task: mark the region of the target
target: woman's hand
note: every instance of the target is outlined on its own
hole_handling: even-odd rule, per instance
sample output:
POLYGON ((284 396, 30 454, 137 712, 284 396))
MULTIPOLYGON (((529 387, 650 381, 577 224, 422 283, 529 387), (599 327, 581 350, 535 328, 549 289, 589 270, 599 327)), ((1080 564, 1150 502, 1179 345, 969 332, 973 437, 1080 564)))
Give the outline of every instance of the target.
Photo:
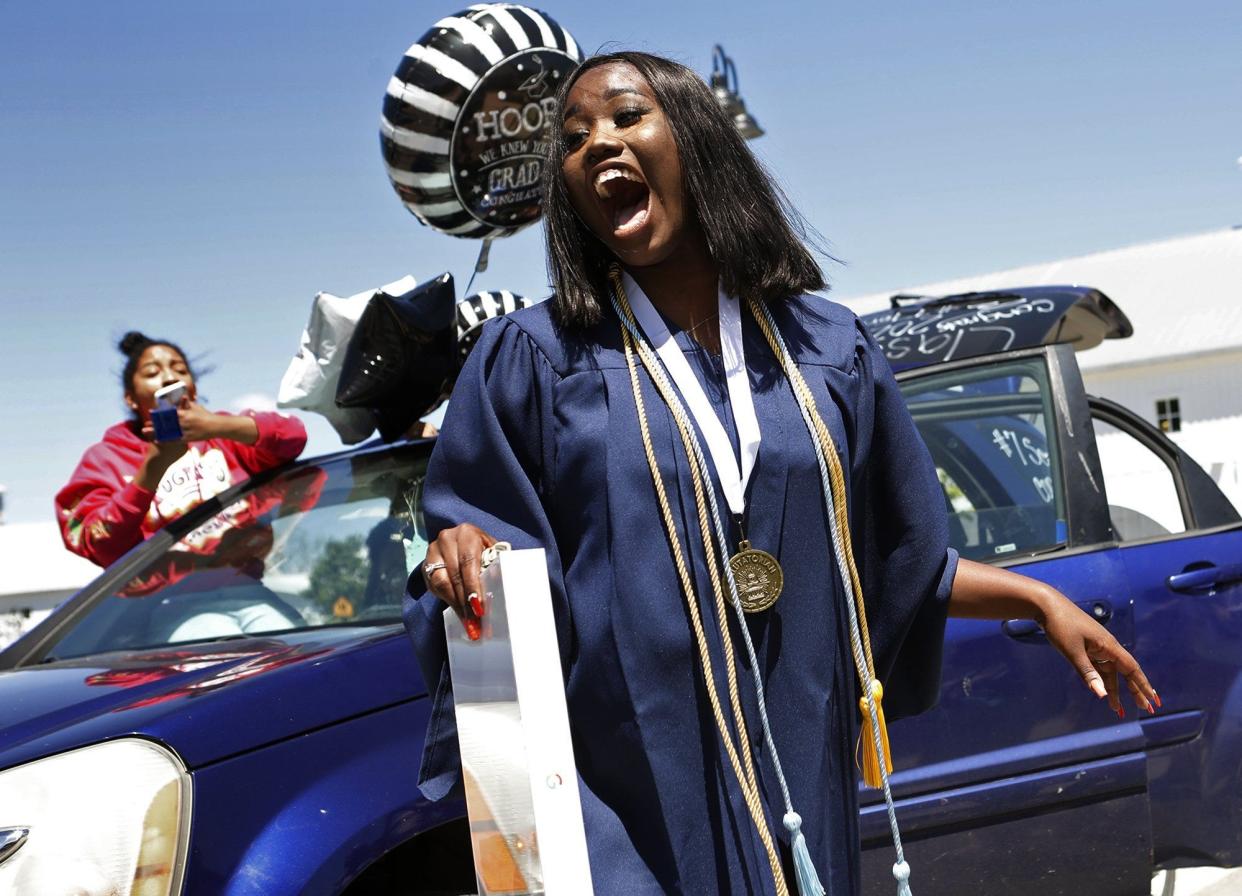
POLYGON ((187 452, 188 446, 184 440, 151 442, 147 446, 144 458, 134 477, 134 481, 139 487, 151 492, 156 491, 164 475, 172 464, 187 452))
POLYGON ((204 441, 212 438, 223 437, 220 432, 219 415, 215 414, 196 402, 186 400, 178 409, 177 415, 184 439, 189 442, 204 441))
POLYGON ((1048 640, 1071 664, 1087 686, 1100 698, 1107 697, 1109 706, 1124 719, 1124 711, 1119 698, 1119 683, 1123 677, 1136 705, 1150 712, 1161 705, 1160 699, 1132 655, 1124 649, 1110 632, 1061 593, 1047 584, 1007 570, 961 558, 958 565, 949 602, 949 615, 961 618, 1009 620, 1015 618, 1032 619, 1041 625, 1048 640))
POLYGON ((496 543, 496 539, 472 524, 461 524, 455 527, 441 531, 429 547, 424 563, 424 578, 431 591, 457 613, 470 639, 477 640, 481 633, 480 621, 485 611, 480 597, 482 560, 483 551, 496 543))
POLYGON ((1107 697, 1109 705, 1122 719, 1126 716, 1119 695, 1119 683, 1123 679, 1136 705, 1150 713, 1161 705, 1160 698, 1133 657, 1107 629, 1062 595, 1058 595, 1060 600, 1052 601, 1040 622, 1050 643, 1066 658, 1097 697, 1107 697))
POLYGON ((186 401, 178 410, 178 417, 184 439, 188 441, 203 441, 214 438, 228 439, 246 444, 254 444, 258 438, 258 426, 251 416, 214 413, 197 403, 186 401))

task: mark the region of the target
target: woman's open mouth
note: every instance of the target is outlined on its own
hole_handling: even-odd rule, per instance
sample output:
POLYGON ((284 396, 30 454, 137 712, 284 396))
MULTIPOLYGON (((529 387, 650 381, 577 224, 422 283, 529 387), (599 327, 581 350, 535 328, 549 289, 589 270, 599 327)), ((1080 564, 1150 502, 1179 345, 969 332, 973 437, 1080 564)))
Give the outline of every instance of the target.
POLYGON ((648 220, 650 191, 647 185, 637 173, 621 168, 608 168, 598 174, 594 181, 594 187, 606 217, 611 222, 614 237, 622 238, 634 235, 648 220))

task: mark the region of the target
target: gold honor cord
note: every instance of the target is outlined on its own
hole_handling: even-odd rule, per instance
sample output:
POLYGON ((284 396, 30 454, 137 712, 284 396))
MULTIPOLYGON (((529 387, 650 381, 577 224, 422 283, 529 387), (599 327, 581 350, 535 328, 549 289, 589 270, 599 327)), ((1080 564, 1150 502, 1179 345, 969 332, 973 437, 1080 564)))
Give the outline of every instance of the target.
MULTIPOLYGON (((692 437, 684 420, 674 413, 674 419, 689 458, 700 528, 708 561, 708 569, 715 595, 717 618, 722 640, 731 708, 737 730, 737 744, 726 720, 717 691, 709 650, 696 596, 654 451, 634 357, 636 351, 665 401, 676 400, 649 347, 635 341, 623 325, 622 331, 628 368, 637 409, 644 448, 664 524, 667 530, 676 568, 685 595, 708 696, 718 731, 751 817, 766 851, 778 896, 790 896, 783 870, 760 799, 749 740, 738 693, 733 649, 718 567, 717 551, 711 540, 702 476, 694 459, 692 437)), ((617 277, 615 284, 622 298, 625 294, 617 277)), ((627 303, 623 310, 630 315, 627 303)))

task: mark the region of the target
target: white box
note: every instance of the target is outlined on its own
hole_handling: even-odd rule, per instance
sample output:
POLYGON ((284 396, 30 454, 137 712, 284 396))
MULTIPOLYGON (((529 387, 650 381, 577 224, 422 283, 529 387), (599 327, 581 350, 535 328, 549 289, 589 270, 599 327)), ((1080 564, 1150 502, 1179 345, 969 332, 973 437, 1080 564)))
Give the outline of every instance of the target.
POLYGON ((470 641, 454 611, 446 608, 444 615, 468 813, 480 896, 539 894, 550 896, 590 896, 593 892, 544 550, 499 551, 498 559, 483 571, 484 615, 480 641, 470 641))

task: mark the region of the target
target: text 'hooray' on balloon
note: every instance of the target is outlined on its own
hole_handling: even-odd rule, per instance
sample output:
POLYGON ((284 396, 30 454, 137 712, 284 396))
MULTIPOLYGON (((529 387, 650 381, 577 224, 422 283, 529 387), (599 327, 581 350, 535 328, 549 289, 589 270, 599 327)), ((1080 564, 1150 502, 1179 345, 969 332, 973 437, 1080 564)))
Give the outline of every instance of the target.
POLYGON ((481 238, 507 236, 537 220, 541 212, 541 177, 547 125, 556 109, 556 95, 560 82, 583 58, 574 37, 544 13, 521 5, 496 3, 476 5, 439 21, 407 51, 388 85, 380 125, 381 147, 389 177, 403 204, 424 224, 456 237, 481 238))

